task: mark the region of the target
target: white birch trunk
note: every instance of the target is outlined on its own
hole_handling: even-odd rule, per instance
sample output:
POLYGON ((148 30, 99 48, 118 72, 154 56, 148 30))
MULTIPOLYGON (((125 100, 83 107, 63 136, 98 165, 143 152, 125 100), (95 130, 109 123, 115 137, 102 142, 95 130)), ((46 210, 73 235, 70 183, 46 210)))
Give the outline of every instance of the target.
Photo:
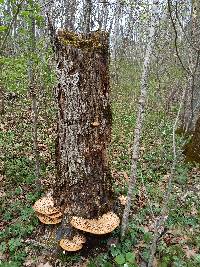
POLYGON ((138 104, 137 118, 136 123, 134 134, 134 139, 132 155, 132 159, 131 174, 129 184, 127 199, 127 203, 124 210, 122 221, 121 234, 121 238, 123 239, 124 238, 128 223, 128 220, 130 212, 132 195, 136 183, 137 173, 137 166, 139 155, 139 151, 140 141, 142 133, 142 128, 145 108, 145 104, 147 96, 148 81, 149 73, 149 68, 150 64, 151 56, 154 46, 154 41, 156 26, 157 17, 157 13, 159 5, 159 1, 158 0, 154 0, 153 2, 152 13, 152 17, 150 26, 149 31, 149 41, 147 45, 146 52, 144 60, 142 76, 141 81, 141 92, 138 104))
POLYGON ((29 62, 29 67, 28 71, 29 75, 29 90, 30 96, 32 100, 32 105, 33 123, 32 127, 33 143, 33 147, 35 162, 35 174, 37 179, 37 181, 40 175, 39 153, 38 146, 38 132, 37 128, 38 116, 37 103, 36 88, 35 73, 35 69, 33 60, 33 56, 35 52, 36 44, 36 35, 35 20, 33 16, 33 14, 31 14, 30 18, 31 22, 30 29, 30 39, 31 37, 29 51, 30 55, 29 62))

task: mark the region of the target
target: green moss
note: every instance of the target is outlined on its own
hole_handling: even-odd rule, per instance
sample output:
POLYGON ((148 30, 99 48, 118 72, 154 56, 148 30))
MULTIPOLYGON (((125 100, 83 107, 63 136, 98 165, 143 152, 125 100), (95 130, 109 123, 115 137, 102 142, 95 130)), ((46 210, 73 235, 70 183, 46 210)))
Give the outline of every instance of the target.
POLYGON ((71 46, 80 49, 85 49, 90 50, 97 49, 101 49, 108 46, 108 33, 104 32, 100 32, 98 31, 87 34, 76 34, 78 33, 63 30, 59 30, 58 33, 58 37, 61 43, 66 46, 71 46))

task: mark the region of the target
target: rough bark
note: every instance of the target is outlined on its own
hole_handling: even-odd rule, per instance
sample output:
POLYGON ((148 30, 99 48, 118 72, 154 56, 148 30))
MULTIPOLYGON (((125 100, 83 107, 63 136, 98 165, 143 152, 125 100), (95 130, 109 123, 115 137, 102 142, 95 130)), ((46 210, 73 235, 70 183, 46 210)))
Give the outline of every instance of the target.
POLYGON ((186 94, 184 112, 183 122, 183 126, 184 132, 190 132, 194 131, 195 127, 199 114, 200 110, 200 86, 199 84, 200 80, 199 75, 200 77, 200 51, 199 47, 200 43, 199 39, 200 27, 200 3, 196 0, 192 0, 192 7, 190 27, 189 26, 190 31, 189 40, 190 40, 189 47, 188 59, 190 74, 188 78, 188 89, 186 94))
POLYGON ((198 119, 198 121, 197 119, 195 130, 192 136, 191 140, 185 147, 184 153, 186 156, 186 161, 194 161, 200 163, 200 115, 198 119))
POLYGON ((70 1, 71 0, 67 0, 66 2, 65 0, 65 28, 67 28, 69 30, 74 31, 75 29, 75 18, 77 7, 78 4, 76 0, 70 1))
POLYGON ((92 1, 90 0, 85 0, 84 13, 84 31, 85 33, 89 33, 91 29, 91 23, 92 7, 92 1))
POLYGON ((55 50, 57 65, 57 70, 58 84, 56 90, 56 95, 58 106, 58 121, 57 126, 58 136, 56 144, 56 161, 57 175, 54 187, 54 198, 57 204, 65 208, 65 214, 72 215, 82 216, 86 218, 94 218, 112 209, 112 201, 111 176, 108 162, 107 151, 110 140, 111 130, 111 112, 109 100, 109 77, 108 66, 109 62, 108 39, 108 35, 103 32, 95 32, 88 34, 78 35, 74 33, 65 31, 59 31, 55 41, 55 50))

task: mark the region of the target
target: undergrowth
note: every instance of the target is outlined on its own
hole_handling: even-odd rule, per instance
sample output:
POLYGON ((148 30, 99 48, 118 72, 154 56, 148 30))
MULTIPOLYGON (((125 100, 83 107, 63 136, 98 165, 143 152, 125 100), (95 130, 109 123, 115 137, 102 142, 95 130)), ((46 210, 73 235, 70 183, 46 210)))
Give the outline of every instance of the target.
MULTIPOLYGON (((0 130, 0 146, 3 152, 0 156, 1 163, 0 172, 0 266, 23 266, 31 257, 33 266, 41 252, 33 243, 29 242, 35 235, 39 223, 32 210, 32 205, 42 194, 44 190, 49 184, 48 177, 54 175, 54 150, 55 128, 55 114, 49 109, 44 112, 40 107, 39 124, 39 139, 41 178, 43 187, 39 186, 34 174, 34 160, 33 156, 30 111, 30 102, 24 102, 24 98, 20 98, 13 104, 9 105, 0 130), (23 108, 16 109, 20 104, 23 108)), ((167 188, 167 183, 173 161, 172 138, 172 129, 178 106, 174 106, 167 114, 162 105, 152 107, 151 103, 156 101, 155 88, 155 81, 153 81, 149 89, 151 93, 148 101, 140 150, 141 154, 138 166, 138 173, 137 184, 133 194, 132 211, 127 235, 124 241, 120 243, 119 234, 119 229, 113 233, 112 237, 105 237, 105 250, 99 251, 95 247, 87 259, 83 259, 79 253, 62 255, 58 256, 65 266, 73 266, 77 262, 84 261, 87 267, 109 267, 114 266, 135 267, 148 262, 150 245, 152 240, 155 227, 155 221, 161 211, 164 193, 167 188)), ((176 136, 178 159, 169 206, 169 214, 165 228, 157 243, 157 250, 154 261, 154 266, 178 266, 182 267, 187 266, 191 267, 200 266, 199 193, 199 185, 200 171, 199 166, 193 164, 185 163, 182 153, 182 146, 185 141, 182 136, 176 136)), ((137 99, 139 88, 139 71, 132 68, 127 73, 124 69, 121 74, 126 73, 126 82, 119 76, 120 84, 112 86, 112 99, 113 121, 112 141, 110 149, 110 158, 115 192, 119 197, 127 194, 127 184, 131 166, 131 156, 133 137, 133 131, 136 119, 137 99), (134 80, 130 77, 134 73, 134 80)))

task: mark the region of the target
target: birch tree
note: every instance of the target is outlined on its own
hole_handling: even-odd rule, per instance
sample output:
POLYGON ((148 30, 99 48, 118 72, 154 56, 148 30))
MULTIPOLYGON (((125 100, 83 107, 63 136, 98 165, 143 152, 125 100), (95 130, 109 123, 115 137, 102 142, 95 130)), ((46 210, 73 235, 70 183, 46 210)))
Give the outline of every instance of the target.
POLYGON ((139 157, 139 152, 140 142, 142 134, 142 128, 144 116, 146 99, 147 99, 148 85, 149 70, 152 52, 154 47, 154 41, 156 29, 156 23, 158 18, 159 2, 158 0, 154 0, 152 8, 152 16, 150 25, 149 30, 149 35, 148 42, 144 59, 142 74, 141 81, 141 91, 138 103, 137 119, 136 122, 134 134, 134 141, 132 151, 132 158, 131 173, 130 177, 129 184, 127 199, 127 203, 125 207, 122 220, 121 233, 121 238, 123 239, 125 235, 128 224, 128 220, 131 208, 131 204, 133 193, 135 186, 137 178, 137 165, 139 157))
POLYGON ((30 38, 29 57, 30 55, 29 62, 29 67, 28 71, 29 77, 29 90, 30 96, 32 100, 32 105, 33 123, 32 127, 33 127, 32 131, 33 139, 33 146, 35 161, 35 174, 37 179, 39 178, 40 172, 39 168, 40 168, 39 164, 39 160, 38 139, 38 132, 37 128, 38 118, 37 97, 36 83, 36 79, 35 75, 36 75, 34 63, 34 57, 36 46, 36 28, 34 14, 34 8, 32 3, 31 6, 32 10, 30 12, 30 38))

